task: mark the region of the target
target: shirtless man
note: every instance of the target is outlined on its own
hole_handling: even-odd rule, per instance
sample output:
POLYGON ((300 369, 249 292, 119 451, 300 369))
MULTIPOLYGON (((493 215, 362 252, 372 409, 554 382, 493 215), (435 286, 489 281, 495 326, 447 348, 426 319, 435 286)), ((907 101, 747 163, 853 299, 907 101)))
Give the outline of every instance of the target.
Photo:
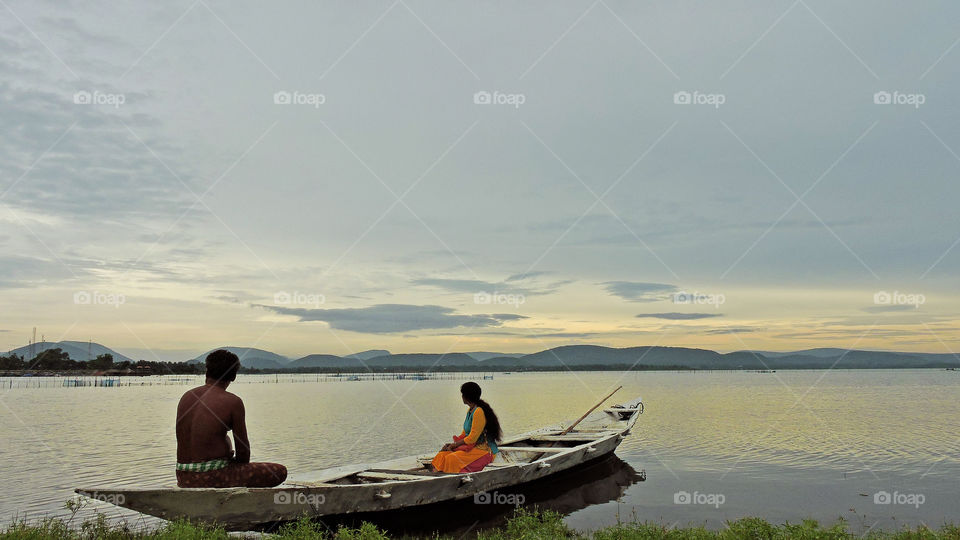
POLYGON ((236 395, 225 391, 229 384, 235 380, 240 364, 237 355, 225 350, 218 350, 209 354, 206 360, 206 384, 185 392, 179 403, 176 422, 177 454, 176 474, 178 486, 184 488, 215 487, 271 487, 279 485, 286 479, 287 471, 283 465, 272 463, 250 463, 250 447, 245 424, 245 410, 242 400, 236 395), (228 435, 232 429, 236 450, 235 455, 228 435))

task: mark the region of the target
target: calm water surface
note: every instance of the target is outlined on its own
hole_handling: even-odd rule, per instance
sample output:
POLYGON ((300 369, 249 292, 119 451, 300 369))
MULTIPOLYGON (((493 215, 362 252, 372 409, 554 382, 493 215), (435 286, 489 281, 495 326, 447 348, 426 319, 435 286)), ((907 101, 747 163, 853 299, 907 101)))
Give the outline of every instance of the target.
MULTIPOLYGON (((530 491, 527 500, 563 511, 570 526, 585 530, 632 519, 721 527, 724 520, 756 515, 778 522, 813 518, 829 523, 845 517, 854 529, 895 528, 904 524, 960 522, 960 409, 960 372, 926 370, 856 371, 782 371, 769 374, 730 372, 550 373, 498 375, 482 383, 485 397, 496 409, 508 435, 579 416, 616 385, 624 385, 612 401, 643 397, 647 407, 632 435, 621 444, 617 459, 557 485, 530 491)), ((189 386, 165 385, 111 388, 6 388, 0 387, 0 521, 65 514, 62 506, 76 487, 175 485, 175 412, 179 397, 189 386)), ((459 399, 458 381, 263 382, 264 377, 241 377, 230 389, 245 400, 254 459, 286 463, 293 477, 327 467, 431 452, 459 431, 465 410, 459 399)), ((117 519, 140 522, 140 515, 100 504, 93 507, 117 519)), ((446 524, 448 532, 472 524, 446 524)))

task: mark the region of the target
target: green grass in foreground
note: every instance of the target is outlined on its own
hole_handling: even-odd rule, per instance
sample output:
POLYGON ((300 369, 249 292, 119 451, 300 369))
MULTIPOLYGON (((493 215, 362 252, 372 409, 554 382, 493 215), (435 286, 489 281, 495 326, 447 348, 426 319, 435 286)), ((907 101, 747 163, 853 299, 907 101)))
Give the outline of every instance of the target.
MULTIPOLYGON (((671 529, 661 524, 649 523, 625 523, 591 532, 580 532, 569 529, 562 521, 562 515, 554 512, 533 512, 520 509, 503 528, 480 531, 477 537, 481 540, 531 540, 552 539, 617 540, 739 540, 743 539, 764 540, 798 539, 803 540, 841 540, 863 538, 874 540, 960 540, 960 527, 947 525, 938 530, 922 527, 894 532, 871 531, 864 535, 849 532, 846 523, 842 521, 830 527, 824 527, 811 520, 796 524, 773 525, 759 518, 744 518, 727 524, 728 528, 714 531, 699 527, 671 529)), ((32 525, 16 522, 0 532, 0 540, 91 540, 95 539, 118 540, 144 539, 167 540, 235 540, 221 528, 194 525, 184 521, 171 522, 159 530, 144 532, 133 532, 121 525, 110 525, 102 514, 97 519, 85 522, 79 529, 70 528, 65 520, 51 519, 32 525)), ((391 537, 367 522, 358 528, 342 528, 333 534, 321 524, 303 519, 283 527, 273 534, 265 536, 271 540, 293 540, 323 538, 333 540, 387 540, 391 537)))

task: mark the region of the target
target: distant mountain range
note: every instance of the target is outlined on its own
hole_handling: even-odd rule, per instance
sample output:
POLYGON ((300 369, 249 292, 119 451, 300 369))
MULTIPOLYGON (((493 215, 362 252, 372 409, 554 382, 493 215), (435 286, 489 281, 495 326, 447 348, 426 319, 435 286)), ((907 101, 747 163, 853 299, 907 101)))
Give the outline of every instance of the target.
POLYGON ((345 358, 353 358, 361 360, 368 360, 376 357, 389 355, 391 353, 387 350, 369 350, 345 356, 345 358))
POLYGON ((286 357, 269 351, 255 348, 228 346, 222 346, 208 351, 193 359, 187 361, 187 363, 196 364, 200 364, 204 363, 207 356, 215 350, 224 349, 234 353, 240 358, 242 366, 253 369, 268 370, 283 370, 290 360, 286 357))
MULTIPOLYGON (((371 350, 345 356, 314 354, 295 359, 261 349, 229 346, 221 347, 237 354, 245 368, 267 371, 431 371, 435 370, 482 371, 559 370, 566 369, 589 370, 654 369, 746 369, 751 370, 784 369, 935 368, 960 367, 960 357, 950 354, 916 353, 822 348, 788 352, 752 351, 747 350, 724 353, 703 349, 676 347, 639 347, 617 348, 589 345, 572 345, 558 347, 530 354, 486 352, 448 353, 407 353, 393 354, 386 350, 371 350)), ((35 354, 57 346, 68 353, 72 359, 82 361, 88 360, 88 343, 71 341, 35 343, 35 354)), ((91 358, 107 352, 118 362, 131 359, 102 345, 94 343, 89 345, 91 358)), ((201 364, 212 350, 188 361, 193 364, 201 364)), ((11 351, 25 357, 29 355, 29 346, 11 351)))
MULTIPOLYGON (((34 356, 46 350, 50 349, 59 348, 68 354, 72 360, 84 362, 95 358, 101 354, 109 354, 113 355, 114 362, 133 361, 132 359, 98 343, 94 343, 75 341, 60 341, 58 342, 38 342, 33 345, 33 352, 34 356)), ((10 351, 9 352, 30 360, 33 360, 30 356, 31 349, 30 344, 10 351)))

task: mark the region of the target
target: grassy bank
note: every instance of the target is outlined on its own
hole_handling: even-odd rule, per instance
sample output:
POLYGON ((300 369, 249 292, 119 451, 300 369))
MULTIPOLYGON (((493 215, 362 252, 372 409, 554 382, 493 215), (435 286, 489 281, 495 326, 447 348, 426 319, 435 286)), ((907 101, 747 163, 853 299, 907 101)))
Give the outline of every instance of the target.
MULTIPOLYGON (((728 523, 726 529, 714 531, 700 527, 672 528, 657 523, 626 523, 589 532, 574 531, 565 525, 560 514, 549 512, 536 513, 520 510, 503 528, 478 531, 479 540, 545 540, 554 538, 592 540, 782 540, 792 539, 811 540, 842 540, 863 538, 877 540, 960 540, 960 527, 948 525, 936 530, 923 527, 892 532, 870 531, 865 534, 851 532, 844 521, 825 528, 812 520, 797 524, 774 525, 758 518, 747 518, 728 523)), ((14 523, 0 533, 0 540, 91 540, 95 539, 118 540, 144 539, 157 540, 231 540, 237 538, 218 528, 198 526, 185 522, 173 522, 158 530, 147 532, 133 532, 120 525, 110 525, 102 515, 95 520, 86 522, 79 528, 71 528, 64 520, 50 519, 37 524, 14 523)), ((395 538, 367 523, 358 528, 343 528, 336 531, 328 531, 323 525, 305 519, 288 525, 265 537, 271 540, 295 540, 319 538, 334 540, 386 540, 395 538)))

